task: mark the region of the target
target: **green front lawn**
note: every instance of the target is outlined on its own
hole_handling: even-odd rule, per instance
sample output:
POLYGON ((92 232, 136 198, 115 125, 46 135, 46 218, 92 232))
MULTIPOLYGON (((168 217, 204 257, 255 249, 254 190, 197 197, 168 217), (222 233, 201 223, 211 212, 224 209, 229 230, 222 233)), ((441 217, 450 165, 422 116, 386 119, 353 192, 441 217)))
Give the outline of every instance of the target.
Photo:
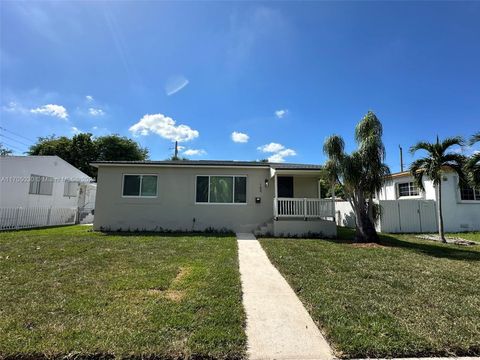
MULTIPOLYGON (((347 241, 268 239, 261 240, 262 245, 270 258, 291 285, 339 355, 345 357, 395 357, 447 355, 480 355, 480 246, 466 247, 455 245, 447 245, 416 239, 412 236, 382 236, 382 246, 353 244, 347 241)), ((352 234, 348 231, 341 230, 343 238, 352 234)))
POLYGON ((466 240, 468 240, 475 241, 480 243, 480 232, 464 232, 462 233, 449 233, 448 232, 447 237, 455 237, 462 238, 466 240))
POLYGON ((234 237, 196 236, 127 235, 94 233, 86 226, 75 226, 48 229, 0 233, 0 357, 37 355, 58 356, 75 353, 79 354, 153 356, 160 358, 192 357, 241 358, 245 355, 246 341, 244 330, 245 317, 241 301, 241 289, 238 269, 236 241, 234 237))

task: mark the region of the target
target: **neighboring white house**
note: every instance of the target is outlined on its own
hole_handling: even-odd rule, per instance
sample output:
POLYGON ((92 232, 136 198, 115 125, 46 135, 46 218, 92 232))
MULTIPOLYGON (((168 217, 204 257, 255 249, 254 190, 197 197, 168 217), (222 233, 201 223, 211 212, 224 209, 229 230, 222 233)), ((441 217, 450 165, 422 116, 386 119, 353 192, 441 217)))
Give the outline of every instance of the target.
MULTIPOLYGON (((423 179, 424 191, 420 190, 415 184, 413 178, 409 172, 402 172, 391 175, 376 198, 382 208, 380 221, 377 225, 377 230, 385 232, 432 232, 438 229, 436 214, 436 189, 429 178, 423 179)), ((450 232, 475 231, 480 230, 480 190, 464 185, 460 185, 458 175, 453 172, 446 172, 442 178, 442 205, 445 231, 450 232)), ((354 219, 353 212, 348 202, 337 203, 337 223, 341 225, 354 226, 354 219)))
POLYGON ((1 156, 0 161, 0 229, 22 228, 73 223, 77 220, 77 212, 79 207, 84 208, 94 203, 95 184, 89 184, 93 179, 57 156, 1 156), (90 204, 86 204, 89 200, 90 204))
POLYGON ((98 168, 98 188, 95 211, 94 230, 168 230, 191 231, 214 229, 225 229, 244 232, 271 233, 278 235, 300 235, 315 233, 331 237, 336 235, 336 228, 334 220, 334 204, 332 200, 319 198, 319 180, 322 175, 322 167, 317 165, 291 164, 281 164, 258 162, 216 161, 186 161, 138 161, 96 162, 91 165, 98 168))

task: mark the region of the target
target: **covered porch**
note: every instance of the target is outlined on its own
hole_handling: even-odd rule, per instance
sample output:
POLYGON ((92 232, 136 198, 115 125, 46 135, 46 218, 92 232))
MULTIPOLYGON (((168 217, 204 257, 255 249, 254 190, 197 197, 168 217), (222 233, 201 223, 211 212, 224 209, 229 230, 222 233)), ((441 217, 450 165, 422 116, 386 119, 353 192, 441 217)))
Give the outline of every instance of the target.
POLYGON ((335 216, 335 199, 328 199, 322 198, 320 183, 322 176, 322 168, 304 169, 288 169, 276 168, 271 170, 271 179, 274 184, 273 216, 274 220, 274 233, 276 236, 287 235, 295 235, 300 236, 315 233, 331 237, 336 235, 335 216))

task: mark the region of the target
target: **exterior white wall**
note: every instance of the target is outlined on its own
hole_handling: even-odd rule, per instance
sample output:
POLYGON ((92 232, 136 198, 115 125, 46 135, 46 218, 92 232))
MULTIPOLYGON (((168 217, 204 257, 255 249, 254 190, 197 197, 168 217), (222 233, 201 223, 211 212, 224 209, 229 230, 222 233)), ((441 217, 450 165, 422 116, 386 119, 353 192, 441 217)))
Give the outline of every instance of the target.
MULTIPOLYGON (((480 201, 462 201, 460 195, 458 183, 458 176, 454 173, 450 172, 443 175, 442 183, 442 203, 445 231, 449 232, 476 231, 480 230, 480 201)), ((424 185, 425 191, 421 192, 419 197, 398 197, 398 183, 413 181, 413 177, 409 175, 394 178, 386 182, 383 190, 378 197, 381 200, 401 200, 406 199, 410 200, 414 199, 437 200, 436 194, 436 190, 431 180, 427 178, 424 181, 424 185)))
POLYGON ((27 208, 38 207, 45 208, 49 207, 60 208, 73 208, 77 207, 78 196, 64 196, 65 179, 69 179, 73 181, 86 182, 90 181, 88 176, 63 160, 56 156, 2 156, 0 159, 0 208, 11 208, 18 207, 27 208), (30 178, 32 174, 54 178, 52 195, 29 194, 30 178))
POLYGON ((335 202, 336 220, 336 224, 339 226, 353 228, 356 226, 355 215, 352 207, 349 201, 337 201, 335 202))

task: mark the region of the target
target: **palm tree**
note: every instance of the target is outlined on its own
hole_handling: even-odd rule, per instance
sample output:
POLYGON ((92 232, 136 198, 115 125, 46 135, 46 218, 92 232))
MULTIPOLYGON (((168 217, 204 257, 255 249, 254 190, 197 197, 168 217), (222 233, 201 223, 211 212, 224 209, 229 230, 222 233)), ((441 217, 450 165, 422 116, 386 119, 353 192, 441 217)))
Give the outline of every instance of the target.
POLYGON ((410 148, 411 155, 420 150, 424 150, 428 153, 425 157, 418 159, 411 164, 410 171, 417 185, 420 189, 424 190, 423 181, 422 181, 425 176, 432 180, 437 193, 437 199, 436 199, 439 236, 442 242, 446 242, 444 231, 442 208, 442 179, 443 173, 447 170, 453 170, 458 174, 460 181, 464 181, 463 166, 465 162, 465 156, 456 153, 448 152, 452 146, 463 146, 463 139, 460 137, 449 137, 440 142, 438 136, 435 143, 423 142, 419 142, 410 148))
MULTIPOLYGON (((475 152, 467 161, 465 167, 465 171, 468 177, 468 180, 471 186, 476 188, 480 188, 480 152, 475 152)), ((480 132, 479 132, 472 136, 470 140, 469 145, 473 145, 477 142, 480 142, 480 132)))
POLYGON ((350 154, 346 154, 344 150, 344 141, 339 135, 332 135, 325 140, 323 148, 324 152, 328 157, 325 168, 333 184, 339 184, 343 186, 345 198, 350 202, 356 218, 356 231, 355 240, 361 242, 378 242, 378 237, 375 227, 375 207, 373 201, 373 197, 382 187, 385 181, 385 177, 391 173, 388 167, 384 162, 385 156, 385 150, 382 140, 383 127, 381 123, 374 113, 369 111, 357 125, 355 131, 355 139, 359 148, 350 154))

